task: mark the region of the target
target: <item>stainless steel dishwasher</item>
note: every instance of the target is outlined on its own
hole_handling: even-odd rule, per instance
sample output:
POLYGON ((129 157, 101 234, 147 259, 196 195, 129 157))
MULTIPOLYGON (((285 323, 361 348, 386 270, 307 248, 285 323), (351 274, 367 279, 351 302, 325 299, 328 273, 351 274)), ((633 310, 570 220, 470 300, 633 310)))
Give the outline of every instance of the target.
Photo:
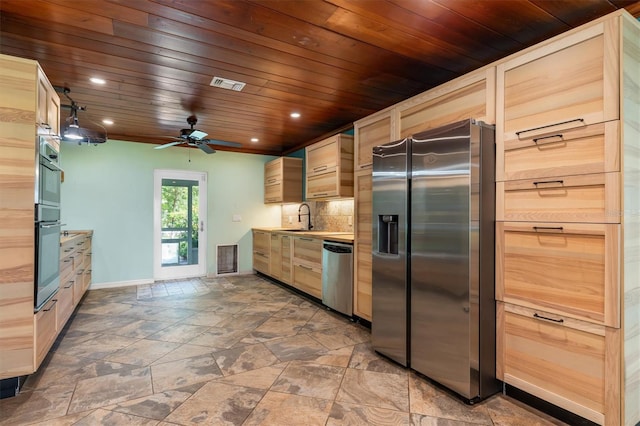
POLYGON ((353 311, 352 307, 353 303, 353 245, 349 244, 326 241, 323 243, 322 262, 322 303, 332 309, 347 315, 351 316, 353 311))

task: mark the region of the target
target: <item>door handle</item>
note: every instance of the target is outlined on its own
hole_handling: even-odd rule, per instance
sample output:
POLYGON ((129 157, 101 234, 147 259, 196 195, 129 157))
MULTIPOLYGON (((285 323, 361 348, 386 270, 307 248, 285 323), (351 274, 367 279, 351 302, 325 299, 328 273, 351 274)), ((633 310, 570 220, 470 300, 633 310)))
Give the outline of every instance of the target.
POLYGON ((204 230, 204 223, 201 219, 200 224, 200 231, 203 232, 204 230))

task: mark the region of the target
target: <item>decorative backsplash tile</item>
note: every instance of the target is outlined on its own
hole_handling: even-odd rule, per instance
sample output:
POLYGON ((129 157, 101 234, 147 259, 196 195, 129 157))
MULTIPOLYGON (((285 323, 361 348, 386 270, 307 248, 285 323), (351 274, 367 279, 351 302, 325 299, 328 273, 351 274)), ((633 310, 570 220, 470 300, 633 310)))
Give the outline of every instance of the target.
MULTIPOLYGON (((318 231, 353 232, 353 224, 354 204, 354 200, 337 200, 333 201, 311 201, 307 202, 311 210, 313 230, 318 231)), ((301 222, 298 222, 298 212, 301 204, 284 204, 282 207, 282 215, 281 226, 289 228, 306 228, 307 222, 306 207, 302 209, 301 222)))

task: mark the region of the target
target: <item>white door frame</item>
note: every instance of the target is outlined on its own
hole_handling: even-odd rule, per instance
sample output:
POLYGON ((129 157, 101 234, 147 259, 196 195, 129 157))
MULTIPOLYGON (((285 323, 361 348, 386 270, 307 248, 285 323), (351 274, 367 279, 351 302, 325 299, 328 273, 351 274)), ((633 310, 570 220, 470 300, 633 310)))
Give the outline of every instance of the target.
POLYGON ((205 276, 207 272, 207 231, 207 172, 201 172, 180 170, 156 169, 154 172, 154 219, 153 224, 154 228, 154 280, 163 280, 205 276), (198 238, 198 263, 195 265, 187 265, 162 267, 161 222, 161 197, 162 179, 172 179, 191 180, 199 182, 199 212, 198 214, 200 222, 198 238))

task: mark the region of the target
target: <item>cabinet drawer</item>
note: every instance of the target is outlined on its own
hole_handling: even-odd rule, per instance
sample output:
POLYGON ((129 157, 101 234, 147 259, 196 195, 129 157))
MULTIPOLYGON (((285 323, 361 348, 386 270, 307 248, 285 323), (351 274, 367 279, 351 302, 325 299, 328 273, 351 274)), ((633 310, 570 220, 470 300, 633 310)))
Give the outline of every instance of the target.
POLYGON ((300 290, 317 298, 322 299, 322 274, 321 269, 294 262, 294 286, 300 290))
POLYGON ((306 197, 308 199, 333 197, 338 195, 338 191, 339 179, 337 167, 332 167, 334 168, 326 169, 323 173, 307 176, 306 197))
POLYGON ((504 140, 526 137, 551 131, 564 130, 619 119, 619 69, 617 29, 617 20, 611 19, 545 45, 497 65, 497 114, 503 117, 503 126, 498 126, 498 132, 503 131, 504 140))
POLYGON ((587 175, 553 177, 540 179, 496 182, 496 220, 517 221, 593 222, 598 223, 620 223, 620 174, 616 172, 587 175))
POLYGON ((61 286, 56 297, 58 299, 56 321, 56 326, 57 330, 61 330, 72 313, 74 309, 74 297, 73 293, 74 289, 73 281, 68 281, 65 285, 61 286))
POLYGON ((498 346, 498 362, 501 366, 505 382, 597 423, 604 424, 606 418, 615 418, 620 405, 609 403, 619 398, 619 385, 616 372, 619 368, 619 330, 565 318, 552 314, 511 305, 498 303, 498 332, 500 336, 498 346))
POLYGON ((268 255, 254 251, 253 256, 253 269, 268 275, 270 274, 270 260, 268 255))
POLYGON ((619 142, 620 122, 616 120, 610 122, 591 125, 568 130, 549 133, 505 141, 503 152, 497 151, 497 181, 536 178, 544 178, 554 176, 588 174, 620 171, 619 142))
POLYGON ((618 303, 619 278, 617 261, 620 251, 620 225, 590 224, 496 222, 496 299, 501 300, 548 311, 613 327, 620 327, 618 303))
POLYGON ((264 179, 265 185, 277 183, 281 182, 282 174, 282 158, 278 158, 269 162, 265 164, 264 171, 264 179))
POLYGON ((56 321, 58 305, 57 304, 58 301, 55 295, 41 310, 34 315, 35 338, 35 367, 38 368, 44 358, 47 354, 55 339, 57 334, 57 325, 56 321))
POLYGON ((73 300, 74 306, 78 304, 84 293, 84 286, 85 288, 84 281, 85 276, 84 274, 85 270, 81 268, 76 270, 76 273, 74 281, 73 290, 73 300))
POLYGON ((266 255, 270 252, 270 239, 271 233, 263 231, 253 231, 253 249, 255 252, 259 252, 266 255))
POLYGON ((294 260, 307 264, 310 266, 315 266, 320 267, 322 260, 322 240, 318 239, 303 237, 293 237, 293 256, 294 260))

